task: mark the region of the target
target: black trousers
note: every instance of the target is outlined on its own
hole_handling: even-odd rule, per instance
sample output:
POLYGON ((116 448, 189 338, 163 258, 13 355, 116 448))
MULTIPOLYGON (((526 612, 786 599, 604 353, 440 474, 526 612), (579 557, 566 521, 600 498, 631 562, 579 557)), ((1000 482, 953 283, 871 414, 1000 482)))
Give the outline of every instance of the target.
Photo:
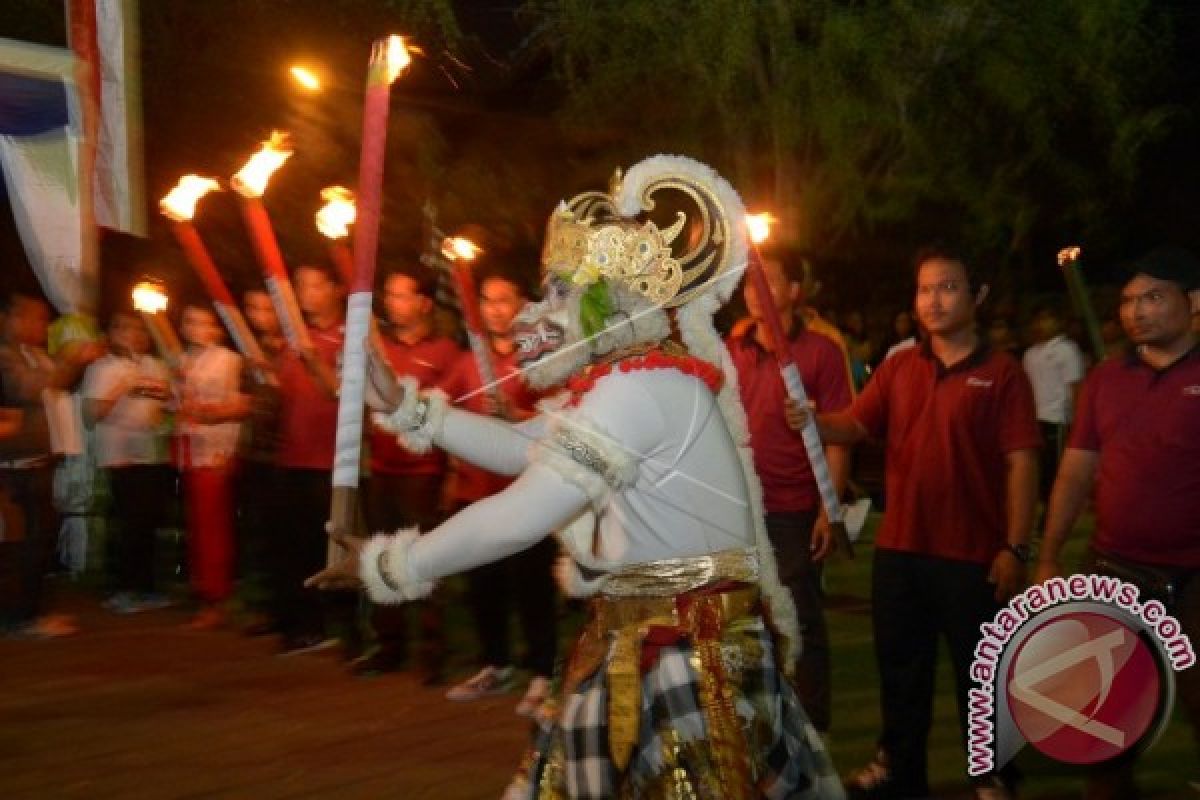
MULTIPOLYGON (((888 757, 898 797, 922 797, 928 794, 927 742, 932 720, 938 640, 944 637, 951 657, 960 725, 965 747, 967 733, 968 691, 972 685, 969 673, 975 647, 980 638, 980 625, 992 619, 1001 606, 994 599, 995 587, 986 580, 989 566, 876 548, 872 580, 872 608, 873 630, 880 683, 883 730, 879 744, 888 757)), ((1011 764, 1000 772, 1008 779, 1016 775, 1011 764)))
POLYGON ((1039 426, 1043 440, 1043 445, 1039 453, 1039 498, 1044 503, 1048 503, 1049 496, 1056 477, 1057 471, 1066 442, 1069 425, 1039 421, 1039 426))
POLYGON ((53 466, 45 465, 22 469, 0 469, 0 484, 11 502, 19 508, 23 516, 24 539, 3 548, 2 552, 15 563, 0 569, 0 573, 13 575, 15 586, 12 609, 4 609, 6 622, 23 624, 31 621, 44 612, 44 576, 54 565, 58 538, 59 518, 53 507, 52 492, 53 466))
MULTIPOLYGON (((1135 800, 1139 795, 1134 777, 1138 753, 1135 749, 1107 764, 1088 770, 1084 796, 1085 800, 1135 800)), ((1183 568, 1156 568, 1171 575, 1176 591, 1175 599, 1167 608, 1168 613, 1179 621, 1181 629, 1195 648, 1200 640, 1200 570, 1183 568)), ((1200 665, 1193 666, 1175 674, 1177 697, 1191 725, 1197 760, 1200 764, 1200 665)), ((1095 561, 1098 554, 1089 550, 1080 568, 1081 573, 1097 573, 1095 561)), ((1192 774, 1183 774, 1181 779, 1194 778, 1192 774)))
POLYGON ((509 631, 510 614, 515 608, 526 647, 524 665, 535 675, 549 678, 553 673, 557 642, 557 593, 551 569, 558 552, 557 541, 549 536, 532 547, 494 563, 483 565, 467 573, 468 591, 481 647, 482 664, 500 667, 512 664, 509 631))
POLYGON ((281 505, 276 496, 279 487, 275 466, 270 462, 243 460, 239 464, 235 480, 237 511, 236 539, 238 576, 241 582, 240 593, 249 608, 257 612, 272 612, 276 607, 272 599, 273 589, 269 576, 273 573, 271 565, 272 531, 278 524, 281 505))
MULTIPOLYGON (((423 532, 429 532, 439 521, 438 509, 443 478, 442 474, 422 475, 391 475, 374 473, 367 486, 366 503, 367 520, 371 533, 392 532, 398 529, 416 526, 423 532)), ((432 674, 440 674, 446 658, 445 603, 440 589, 435 589, 434 594, 415 603, 396 605, 371 605, 370 620, 380 651, 387 658, 400 662, 408 659, 408 617, 415 612, 419 631, 418 660, 422 669, 432 674)))
POLYGON ((797 612, 802 648, 800 657, 795 666, 796 686, 799 697, 815 728, 821 732, 828 732, 831 724, 831 668, 829 636, 824 609, 824 599, 821 585, 822 565, 811 559, 811 535, 818 511, 804 512, 772 512, 765 515, 767 532, 775 554, 780 581, 791 594, 797 612))
POLYGON ((172 506, 175 501, 176 473, 174 469, 164 464, 111 467, 108 471, 112 501, 111 515, 120 525, 115 551, 116 563, 114 569, 117 590, 148 593, 155 590, 156 530, 168 524, 172 506))
POLYGON ((304 580, 325 567, 328 542, 325 526, 331 511, 332 475, 330 470, 299 468, 278 468, 276 472, 278 509, 278 518, 271 532, 271 579, 275 621, 285 639, 303 636, 316 636, 339 632, 353 640, 358 637, 353 615, 357 604, 357 593, 345 591, 324 592, 303 587, 304 580))

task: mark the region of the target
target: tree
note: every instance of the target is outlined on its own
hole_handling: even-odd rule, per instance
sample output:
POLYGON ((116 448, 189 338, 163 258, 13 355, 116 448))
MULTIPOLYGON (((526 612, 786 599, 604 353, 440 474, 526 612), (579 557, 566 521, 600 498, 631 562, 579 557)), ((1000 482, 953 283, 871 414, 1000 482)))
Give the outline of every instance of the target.
POLYGON ((1104 223, 1112 196, 1128 192, 1137 176, 1140 153, 1166 126, 1172 111, 1146 98, 1166 62, 1161 45, 1166 22, 1147 0, 970 0, 933 4, 907 0, 840 2, 804 0, 692 0, 688 2, 541 0, 529 4, 569 95, 564 118, 591 135, 606 131, 615 150, 688 150, 721 165, 754 202, 769 197, 800 245, 823 252, 852 251, 854 242, 891 227, 958 229, 976 246, 1026 260, 1035 230, 1052 222, 1085 233, 1104 223))

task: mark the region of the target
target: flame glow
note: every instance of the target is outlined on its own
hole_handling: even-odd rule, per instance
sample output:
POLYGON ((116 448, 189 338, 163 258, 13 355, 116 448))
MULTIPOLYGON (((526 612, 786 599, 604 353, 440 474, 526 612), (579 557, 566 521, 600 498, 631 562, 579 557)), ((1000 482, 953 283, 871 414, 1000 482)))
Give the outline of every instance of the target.
POLYGON ((387 78, 389 83, 394 82, 399 75, 412 61, 410 48, 405 42, 404 37, 399 35, 390 35, 387 39, 386 49, 387 69, 387 78))
POLYGON ((315 72, 301 65, 295 65, 290 68, 290 73, 296 82, 305 89, 309 91, 319 91, 321 88, 321 83, 315 72))
POLYGON ((270 138, 257 153, 252 156, 243 167, 231 180, 231 186, 241 195, 248 198, 261 197, 271 176, 292 154, 288 136, 285 132, 273 131, 270 138))
POLYGON ((1077 260, 1080 256, 1082 252, 1080 246, 1072 246, 1061 249, 1058 253, 1057 258, 1060 267, 1077 260))
POLYGON ((769 237, 770 227, 775 220, 770 214, 766 212, 755 214, 747 214, 745 218, 745 222, 748 234, 752 241, 756 244, 760 244, 769 237))
POLYGON ((162 213, 174 221, 179 222, 191 220, 194 215, 196 202, 209 192, 220 188, 216 180, 195 175, 184 175, 177 184, 160 202, 160 209, 162 213))
POLYGON ((340 239, 348 236, 348 226, 354 223, 356 216, 356 211, 353 192, 343 187, 335 186, 322 189, 321 198, 327 203, 316 212, 316 224, 319 231, 325 236, 331 239, 340 239))
POLYGON ((147 280, 135 285, 132 291, 132 297, 134 308, 140 312, 153 314, 165 311, 168 305, 168 298, 162 286, 156 282, 147 280))
POLYGON ((468 239, 460 237, 447 238, 442 241, 442 255, 452 261, 464 260, 469 261, 473 260, 483 250, 468 239))

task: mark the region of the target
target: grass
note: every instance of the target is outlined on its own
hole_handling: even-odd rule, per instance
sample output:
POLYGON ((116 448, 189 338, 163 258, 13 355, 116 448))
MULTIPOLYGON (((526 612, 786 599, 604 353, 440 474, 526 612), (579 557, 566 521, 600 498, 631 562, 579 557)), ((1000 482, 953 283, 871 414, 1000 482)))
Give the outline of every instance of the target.
MULTIPOLYGON (((872 641, 869 609, 871 550, 869 544, 880 517, 874 513, 859 543, 857 559, 831 561, 826 570, 826 588, 830 601, 827 613, 831 637, 833 672, 833 714, 832 747, 835 763, 844 775, 871 760, 879 730, 878 675, 872 641)), ((1145 797, 1174 798, 1200 797, 1186 787, 1186 780, 1200 776, 1191 729, 1178 708, 1162 737, 1140 761, 1136 775, 1145 797)), ((961 742, 948 655, 943 646, 938 669, 933 728, 929 744, 930 778, 937 794, 967 793, 966 761, 961 742)), ((1050 761, 1028 745, 1016 759, 1026 777, 1021 798, 1046 800, 1080 796, 1082 774, 1075 768, 1050 761)), ((1078 564, 1090 529, 1090 521, 1084 520, 1066 547, 1064 564, 1078 564)))

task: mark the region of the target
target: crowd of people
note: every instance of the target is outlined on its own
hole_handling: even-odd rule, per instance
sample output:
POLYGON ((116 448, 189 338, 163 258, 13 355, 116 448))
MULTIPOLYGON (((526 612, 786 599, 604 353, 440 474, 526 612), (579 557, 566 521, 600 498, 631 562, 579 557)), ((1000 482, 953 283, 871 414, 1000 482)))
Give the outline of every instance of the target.
MULTIPOLYGON (((1097 520, 1085 567, 1114 563, 1157 575, 1173 589, 1170 607, 1194 642, 1200 642, 1200 451, 1200 365, 1194 321, 1200 309, 1200 266, 1186 253, 1165 248, 1134 262, 1121 294, 1119 318, 1133 349, 1092 368, 1064 331, 1063 310, 1049 304, 1032 315, 1034 342, 1018 361, 1002 331, 977 325, 988 287, 967 258, 951 249, 933 247, 915 258, 913 311, 898 313, 886 348, 865 345, 861 314, 844 314, 839 332, 810 306, 811 272, 805 261, 783 250, 765 257, 770 299, 745 290, 746 317, 725 337, 747 419, 754 467, 762 483, 765 526, 783 584, 796 607, 802 644, 794 665, 795 687, 816 731, 829 733, 835 705, 821 575, 833 538, 799 431, 814 416, 838 492, 846 492, 854 444, 872 438, 885 448, 884 517, 873 547, 872 622, 880 679, 882 725, 877 756, 845 784, 855 797, 922 797, 928 794, 927 748, 939 638, 947 642, 965 738, 970 664, 981 625, 1026 584, 1062 573, 1061 549, 1093 488, 1097 520), (763 315, 769 303, 784 322, 789 348, 814 405, 808 410, 791 403, 779 378, 763 315), (1046 509, 1040 555, 1032 555, 1039 498, 1046 509)), ((0 460, 6 527, 0 544, 19 566, 5 621, 9 629, 43 637, 74 633, 73 620, 50 612, 43 577, 55 561, 58 524, 53 488, 58 448, 53 396, 75 392, 109 489, 111 611, 132 614, 171 602, 156 570, 157 531, 169 524, 178 476, 188 545, 186 558, 196 630, 227 628, 237 581, 258 583, 245 632, 279 635, 281 653, 304 653, 341 643, 359 676, 414 668, 428 685, 447 681, 443 591, 404 605, 377 604, 360 614, 360 592, 306 589, 305 580, 325 568, 345 298, 338 276, 323 266, 300 266, 292 276, 312 348, 289 347, 265 290, 246 291, 243 308, 266 357, 252 364, 223 345, 220 320, 208 305, 187 305, 179 318, 184 350, 172 363, 153 353, 145 321, 132 311, 111 314, 105 342, 85 338, 47 352, 49 310, 41 298, 14 293, 3 312, 0 460)), ((476 360, 438 323, 435 276, 419 265, 389 271, 381 287, 376 355, 422 389, 439 389, 463 408, 520 426, 546 397, 520 380, 514 322, 528 298, 521 280, 502 270, 481 274, 478 299, 497 381, 485 386, 476 360)), ((559 545, 545 537, 532 546, 468 571, 466 596, 479 646, 478 672, 445 693, 460 702, 515 688, 519 666, 531 675, 517 712, 532 717, 548 698, 556 663, 560 596, 551 576, 559 545), (525 660, 518 662, 508 634, 513 612, 519 622, 525 660)), ((361 508, 370 531, 432 530, 454 513, 505 489, 513 480, 432 448, 405 446, 392 430, 372 424, 361 508)), ((1087 797, 1134 798, 1132 758, 1090 773, 1087 797)), ((1009 765, 974 782, 979 798, 1013 798, 1020 775, 1009 765)), ((1179 675, 1180 698, 1195 726, 1200 726, 1200 680, 1194 668, 1179 675)))

